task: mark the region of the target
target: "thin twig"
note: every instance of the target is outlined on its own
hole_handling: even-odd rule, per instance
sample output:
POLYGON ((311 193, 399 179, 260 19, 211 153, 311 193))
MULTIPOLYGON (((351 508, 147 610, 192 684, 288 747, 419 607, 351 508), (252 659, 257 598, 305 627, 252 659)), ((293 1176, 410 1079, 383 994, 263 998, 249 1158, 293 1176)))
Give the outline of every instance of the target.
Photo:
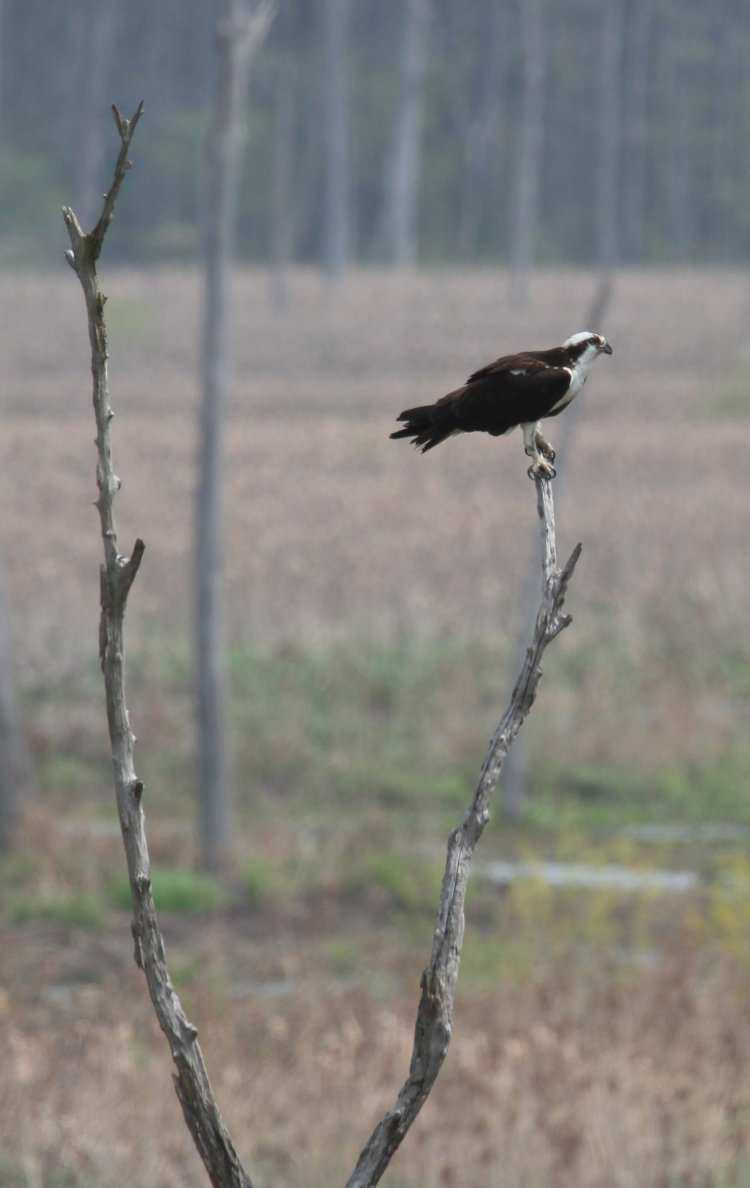
POLYGON ((132 927, 137 965, 144 971, 153 1007, 169 1045, 176 1068, 175 1084, 185 1120, 211 1180, 217 1188, 253 1188, 238 1156, 215 1101, 193 1023, 187 1019, 171 981, 153 899, 143 806, 144 785, 136 776, 133 754, 135 739, 130 728, 124 688, 125 659, 124 618, 128 594, 141 562, 145 545, 137 539, 129 558, 118 553, 113 501, 121 484, 113 469, 110 427, 113 414, 109 402, 107 367, 107 340, 104 313, 105 295, 99 291, 96 264, 123 179, 129 166, 128 149, 143 106, 142 102, 131 120, 123 119, 115 107, 114 113, 121 144, 113 179, 96 226, 85 235, 71 207, 62 210, 72 245, 66 256, 83 287, 88 319, 96 426, 98 507, 105 559, 101 571, 100 653, 103 668, 116 797, 130 881, 134 915, 132 927))
POLYGON ((346 1188, 370 1188, 377 1184, 431 1090, 445 1058, 451 1036, 454 998, 464 933, 464 903, 472 856, 490 816, 490 806, 506 754, 533 704, 542 673, 541 658, 549 642, 572 621, 562 611, 567 586, 582 550, 579 543, 562 570, 557 569, 553 497, 550 480, 536 477, 537 503, 541 523, 543 590, 533 634, 508 707, 495 731, 471 802, 460 826, 450 835, 432 953, 421 980, 421 997, 416 1018, 415 1035, 409 1074, 395 1105, 378 1124, 361 1154, 346 1188))

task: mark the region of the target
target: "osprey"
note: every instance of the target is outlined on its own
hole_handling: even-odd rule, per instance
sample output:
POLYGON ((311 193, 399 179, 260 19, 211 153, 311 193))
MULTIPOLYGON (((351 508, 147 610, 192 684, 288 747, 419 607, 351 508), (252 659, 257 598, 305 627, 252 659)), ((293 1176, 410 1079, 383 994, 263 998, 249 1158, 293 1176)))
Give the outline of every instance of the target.
POLYGON ((529 476, 554 477, 554 450, 540 432, 539 421, 546 417, 558 415, 581 390, 593 362, 602 354, 612 355, 612 348, 603 336, 584 330, 573 335, 559 347, 504 356, 473 373, 464 386, 444 396, 433 404, 407 409, 397 419, 406 426, 392 433, 391 438, 410 438, 424 453, 455 433, 483 431, 495 436, 506 434, 519 425, 522 429, 525 452, 532 460, 529 476))

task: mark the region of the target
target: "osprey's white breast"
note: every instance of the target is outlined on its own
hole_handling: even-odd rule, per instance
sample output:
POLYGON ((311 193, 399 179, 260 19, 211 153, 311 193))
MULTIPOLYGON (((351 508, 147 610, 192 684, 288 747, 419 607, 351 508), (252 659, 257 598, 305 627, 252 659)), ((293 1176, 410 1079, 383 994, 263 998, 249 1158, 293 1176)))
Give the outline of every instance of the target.
POLYGON ((595 348, 588 348, 573 365, 563 368, 570 377, 568 390, 552 408, 549 412, 556 412, 566 407, 582 389, 590 368, 598 353, 595 348))

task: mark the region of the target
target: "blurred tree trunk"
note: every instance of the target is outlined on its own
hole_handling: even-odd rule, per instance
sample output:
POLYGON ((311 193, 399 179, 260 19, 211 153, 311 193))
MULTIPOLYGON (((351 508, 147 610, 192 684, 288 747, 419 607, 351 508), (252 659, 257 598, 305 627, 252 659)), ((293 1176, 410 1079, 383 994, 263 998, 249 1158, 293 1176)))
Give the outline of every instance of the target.
POLYGON ((696 233, 693 185, 693 170, 695 162, 691 139, 693 132, 691 125, 691 88, 682 66, 672 62, 673 71, 667 82, 668 103, 664 177, 664 197, 667 244, 672 260, 688 261, 696 245, 696 233))
POLYGON ((243 0, 219 0, 216 30, 216 88, 207 152, 206 224, 204 228, 204 273, 205 277, 202 356, 202 401, 200 419, 195 555, 195 620, 197 669, 199 845, 200 865, 215 874, 225 871, 230 860, 233 822, 233 797, 226 723, 227 659, 224 611, 223 499, 224 424, 230 374, 228 281, 237 220, 240 161, 245 138, 244 107, 251 61, 268 31, 275 9, 274 0, 263 0, 251 11, 243 0))
POLYGON ((329 278, 336 278, 349 263, 351 247, 351 203, 350 182, 348 42, 349 38, 349 0, 324 0, 323 12, 324 34, 324 146, 325 168, 324 180, 322 253, 324 269, 329 278))
POLYGON ((620 232, 621 236, 621 258, 628 262, 642 262, 645 247, 646 203, 646 187, 649 117, 649 69, 651 45, 653 0, 634 0, 630 7, 625 31, 626 65, 623 82, 624 102, 620 232))
POLYGON ((282 65, 277 74, 274 118, 271 193, 271 235, 270 255, 271 301, 274 308, 281 309, 287 305, 287 281, 288 267, 292 256, 294 219, 293 187, 294 91, 293 74, 290 66, 282 65))
POLYGON ((103 186, 106 135, 109 130, 107 122, 101 118, 107 107, 107 90, 110 85, 109 75, 115 41, 118 12, 118 0, 87 0, 82 15, 81 28, 83 43, 78 61, 80 75, 74 143, 75 147, 75 176, 76 204, 85 225, 92 222, 103 186))
POLYGON ((430 0, 406 0, 405 19, 401 64, 401 94, 393 145, 387 173, 385 199, 380 232, 380 254, 383 260, 403 266, 415 265, 418 253, 418 232, 417 217, 419 184, 421 169, 421 149, 423 114, 423 87, 427 61, 428 30, 430 11, 430 0))
POLYGON ((144 31, 147 37, 144 49, 142 63, 144 82, 144 93, 149 96, 149 102, 162 109, 166 109, 169 102, 165 89, 165 82, 169 75, 170 52, 178 33, 171 4, 162 0, 162 4, 152 6, 144 31))
POLYGON ((742 179, 747 169, 747 127, 743 112, 743 80, 747 73, 747 15, 744 9, 734 9, 729 6, 712 6, 709 11, 711 30, 711 70, 710 121, 712 132, 708 146, 708 191, 705 203, 705 242, 712 259, 731 264, 745 255, 745 235, 737 234, 737 220, 728 217, 729 195, 742 190, 742 179))
POLYGON ((477 256, 481 232, 481 222, 487 194, 487 185, 493 163, 493 152, 500 115, 499 95, 502 53, 502 48, 507 36, 507 7, 496 0, 484 0, 481 12, 481 38, 479 76, 477 82, 474 107, 465 136, 465 154, 461 182, 461 196, 457 240, 458 253, 462 259, 474 260, 477 256))
POLYGON ((601 8, 603 26, 602 39, 599 115, 598 234, 597 262, 603 273, 610 273, 616 265, 619 257, 619 186, 623 20, 624 14, 623 0, 605 0, 601 8))
POLYGON ((17 706, 12 660, 10 619, 4 581, 4 561, 0 541, 0 852, 11 848, 15 827, 20 815, 22 803, 30 791, 30 760, 17 706))
POLYGON ((5 14, 4 9, 5 0, 0 0, 0 121, 2 121, 5 115, 5 104, 4 100, 5 82, 5 65, 4 51, 6 44, 5 14))
POLYGON ((539 218, 539 196, 543 149, 546 49, 544 33, 543 0, 521 0, 521 18, 524 64, 520 138, 516 175, 515 198, 512 232, 510 302, 514 308, 523 308, 528 298, 529 277, 533 266, 539 218))

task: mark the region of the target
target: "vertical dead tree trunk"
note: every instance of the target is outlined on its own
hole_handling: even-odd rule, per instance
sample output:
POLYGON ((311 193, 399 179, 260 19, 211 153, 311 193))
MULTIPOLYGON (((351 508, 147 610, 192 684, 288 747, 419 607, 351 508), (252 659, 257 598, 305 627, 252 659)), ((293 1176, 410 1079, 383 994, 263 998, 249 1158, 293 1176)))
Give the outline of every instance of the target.
MULTIPOLYGON (((0 0, 0 45, 4 46, 6 43, 5 16, 5 0, 0 0)), ((0 54, 0 97, 3 93, 5 84, 5 65, 2 54, 0 54)), ((0 120, 3 118, 5 113, 4 106, 0 103, 0 120)))
POLYGON ((349 15, 349 0, 325 0, 323 11, 324 35, 324 153, 325 161, 322 252, 324 269, 330 280, 338 277, 348 264, 351 250, 351 216, 349 128, 348 29, 349 15))
POLYGON ((670 110, 668 116, 668 141, 665 152, 667 167, 664 172, 664 200, 667 241, 672 260, 684 262, 692 255, 695 244, 695 226, 693 196, 693 170, 695 158, 692 149, 691 107, 692 95, 679 67, 675 66, 673 75, 667 86, 670 99, 670 110))
POLYGON ((648 145, 649 68, 651 39, 653 0, 637 0, 630 8, 626 29, 626 68, 623 81, 624 102, 623 129, 621 226, 621 256, 628 262, 641 261, 643 257, 646 214, 646 180, 648 145))
POLYGON ((702 223, 703 247, 708 249, 712 259, 730 262, 743 257, 743 237, 737 235, 737 221, 726 217, 726 194, 740 192, 743 184, 739 179, 746 166, 746 132, 742 113, 744 82, 747 70, 746 15, 743 9, 734 10, 729 6, 711 6, 709 13, 712 53, 710 119, 711 134, 707 150, 709 165, 702 223))
POLYGON ((507 8, 495 0, 484 0, 481 13, 482 42, 475 104, 465 136, 465 160, 462 179, 462 192, 457 237, 458 253, 462 259, 476 259, 488 180, 493 158, 493 151, 499 119, 499 89, 502 48, 506 32, 507 8))
POLYGON ((98 113, 104 110, 107 80, 116 34, 118 0, 88 0, 82 24, 86 46, 80 58, 82 65, 78 109, 74 142, 77 147, 76 176, 77 200, 86 222, 93 214, 96 197, 101 191, 105 149, 104 128, 98 113))
POLYGON ((237 218, 240 161, 245 137, 244 105, 251 62, 266 35, 275 11, 275 0, 264 0, 251 11, 242 0, 220 0, 216 34, 216 88, 211 129, 209 134, 204 237, 204 297, 202 357, 202 401, 200 417, 195 546, 195 628, 197 673, 199 858, 202 868, 216 874, 226 870, 231 851, 233 806, 226 721, 227 663, 224 611, 223 498, 224 427, 230 372, 228 278, 237 218))
POLYGON ((271 304, 279 310, 287 305, 287 283, 288 269, 292 254, 294 215, 292 183, 293 169, 294 102, 293 75, 289 67, 284 66, 278 71, 276 83, 271 187, 270 268, 270 284, 271 304))
POLYGON ((406 0, 405 23, 401 64, 401 94, 393 147, 387 175, 384 211, 380 232, 381 256, 384 261, 402 266, 413 266, 416 262, 418 250, 417 212, 419 180, 421 169, 421 144, 423 113, 423 86, 427 60, 427 46, 430 9, 429 0, 406 0))
POLYGON ((598 264, 603 274, 611 274, 619 258, 619 187, 622 55, 623 11, 622 0, 607 0, 601 8, 603 23, 600 87, 599 120, 598 234, 598 264))
POLYGON ((516 187, 512 234, 510 296, 511 305, 517 309, 523 308, 528 298, 529 278, 533 265, 539 213, 539 191, 542 159, 546 53, 543 16, 543 0, 521 0, 521 19, 524 60, 524 71, 520 137, 516 175, 516 187))

